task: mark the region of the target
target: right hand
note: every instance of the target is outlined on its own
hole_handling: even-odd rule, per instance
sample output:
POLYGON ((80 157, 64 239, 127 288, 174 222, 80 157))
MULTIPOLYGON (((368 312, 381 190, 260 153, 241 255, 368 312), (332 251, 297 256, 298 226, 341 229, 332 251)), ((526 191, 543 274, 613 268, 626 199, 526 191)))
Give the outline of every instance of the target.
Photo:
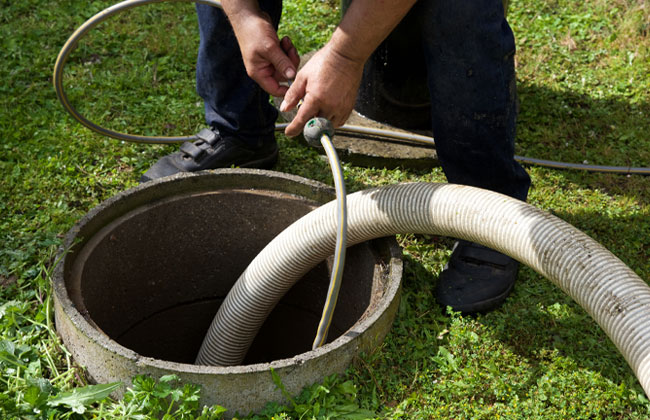
POLYGON ((294 118, 285 129, 285 134, 291 137, 300 134, 308 120, 314 117, 323 117, 327 119, 336 127, 343 125, 353 110, 364 67, 364 62, 360 60, 355 60, 340 53, 330 41, 309 60, 300 71, 284 98, 280 108, 280 112, 286 112, 296 107, 301 99, 303 102, 294 118))
POLYGON ((242 15, 230 18, 240 47, 247 74, 261 86, 265 91, 274 96, 284 96, 289 87, 279 84, 295 78, 300 59, 296 50, 289 37, 285 37, 280 41, 268 14, 260 10, 242 15))

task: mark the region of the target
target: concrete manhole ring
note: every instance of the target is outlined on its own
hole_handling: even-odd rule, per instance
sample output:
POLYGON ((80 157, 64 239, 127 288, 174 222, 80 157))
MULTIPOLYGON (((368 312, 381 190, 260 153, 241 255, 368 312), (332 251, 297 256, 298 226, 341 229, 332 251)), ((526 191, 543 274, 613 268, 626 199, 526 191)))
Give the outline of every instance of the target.
POLYGON ((376 239, 349 248, 341 292, 328 344, 316 350, 310 350, 327 289, 329 270, 326 261, 314 268, 287 293, 268 318, 242 365, 230 367, 197 366, 192 363, 207 328, 226 293, 247 265, 272 238, 304 214, 334 198, 332 188, 314 181, 273 171, 224 169, 193 174, 183 174, 147 183, 121 193, 96 206, 67 233, 53 280, 56 328, 75 360, 86 368, 92 380, 99 383, 121 381, 128 386, 132 377, 141 373, 157 377, 173 373, 184 381, 202 385, 202 404, 219 404, 229 409, 228 415, 258 411, 268 402, 284 400, 270 376, 271 367, 279 375, 291 395, 331 374, 343 372, 355 356, 379 345, 390 328, 398 307, 402 272, 401 252, 393 238, 376 239))

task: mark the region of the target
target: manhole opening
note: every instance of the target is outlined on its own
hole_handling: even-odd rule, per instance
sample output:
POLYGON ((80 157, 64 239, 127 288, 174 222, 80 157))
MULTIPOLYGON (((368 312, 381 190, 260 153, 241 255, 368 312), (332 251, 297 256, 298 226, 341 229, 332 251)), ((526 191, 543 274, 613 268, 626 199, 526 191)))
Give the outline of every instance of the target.
MULTIPOLYGON (((88 321, 118 343, 144 356, 174 362, 193 363, 206 331, 228 291, 253 258, 283 229, 319 205, 313 201, 287 193, 255 190, 219 190, 214 192, 181 195, 165 198, 124 214, 87 236, 80 232, 83 243, 66 260, 66 287, 73 302, 88 321)), ((323 262, 304 276, 276 306, 253 343, 243 364, 266 362, 290 357, 310 350, 325 299, 330 273, 327 262, 323 262)), ((361 318, 383 287, 376 284, 375 265, 380 259, 371 241, 348 249, 343 283, 328 340, 332 341, 342 335, 361 318)))

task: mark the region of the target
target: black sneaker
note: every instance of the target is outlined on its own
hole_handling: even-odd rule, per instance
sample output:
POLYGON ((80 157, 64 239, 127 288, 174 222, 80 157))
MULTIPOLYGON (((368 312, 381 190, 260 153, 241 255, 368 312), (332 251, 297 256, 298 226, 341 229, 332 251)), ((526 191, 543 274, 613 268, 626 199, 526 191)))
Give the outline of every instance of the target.
POLYGON ((140 183, 182 172, 193 172, 207 169, 226 168, 233 166, 245 168, 272 169, 278 158, 278 148, 273 134, 272 139, 264 142, 257 148, 252 148, 238 138, 230 136, 221 136, 216 130, 204 129, 197 134, 198 140, 191 143, 187 142, 181 146, 179 151, 163 157, 159 160, 145 173, 140 178, 140 183))
POLYGON ((466 314, 473 313, 483 313, 498 308, 512 291, 518 272, 519 262, 499 252, 475 243, 464 241, 458 241, 455 245, 450 259, 440 275, 436 288, 436 299, 442 307, 450 306, 454 311, 466 314))

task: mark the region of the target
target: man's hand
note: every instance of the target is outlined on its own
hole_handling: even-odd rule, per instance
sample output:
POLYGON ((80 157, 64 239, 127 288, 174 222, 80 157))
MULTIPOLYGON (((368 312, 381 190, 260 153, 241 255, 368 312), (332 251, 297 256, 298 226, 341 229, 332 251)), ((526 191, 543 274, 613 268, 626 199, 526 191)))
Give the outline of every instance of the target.
POLYGON ((299 134, 309 119, 318 116, 326 118, 336 127, 343 125, 349 116, 353 109, 364 66, 363 60, 357 60, 347 57, 336 51, 335 46, 330 42, 313 56, 298 73, 294 82, 286 93, 280 108, 282 112, 294 109, 302 98, 303 102, 298 110, 297 114, 285 130, 286 136, 295 136, 299 134))
POLYGON ((293 121, 287 126, 285 133, 290 137, 300 133, 305 123, 314 116, 326 117, 337 127, 343 124, 353 109, 365 62, 370 55, 410 9, 416 0, 356 0, 351 3, 341 22, 324 48, 317 52, 314 56, 297 75, 295 70, 299 63, 298 54, 288 38, 279 41, 268 15, 261 11, 256 0, 222 0, 222 5, 231 22, 238 40, 248 75, 269 93, 275 96, 285 96, 281 109, 283 112, 294 108, 302 98, 303 103, 293 121), (290 88, 280 85, 281 81, 289 80, 295 76, 296 80, 290 88))
POLYGON ((317 53, 313 57, 298 74, 294 83, 286 93, 281 111, 289 110, 295 107, 302 97, 303 103, 294 119, 284 130, 289 137, 297 135, 308 120, 313 117, 318 116, 327 118, 337 127, 343 125, 353 108, 361 78, 365 61, 380 43, 392 30, 417 0, 356 0, 351 2, 341 22, 324 48, 317 53))
POLYGON ((285 37, 280 41, 268 15, 256 7, 240 9, 228 15, 238 40, 247 74, 261 86, 268 93, 275 96, 284 96, 288 88, 279 83, 295 78, 296 70, 300 60, 298 54, 289 37, 285 37))

